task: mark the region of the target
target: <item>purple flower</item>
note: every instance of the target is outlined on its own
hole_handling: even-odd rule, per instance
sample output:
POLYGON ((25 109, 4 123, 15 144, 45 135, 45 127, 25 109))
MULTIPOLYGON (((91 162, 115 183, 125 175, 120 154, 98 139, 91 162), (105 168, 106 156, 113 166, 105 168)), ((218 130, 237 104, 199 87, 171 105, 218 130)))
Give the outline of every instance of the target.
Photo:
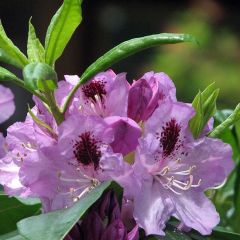
MULTIPOLYGON (((80 113, 87 115, 102 116, 100 117, 117 116, 126 117, 127 115, 128 93, 129 89, 129 85, 126 79, 126 74, 122 73, 117 75, 111 70, 107 70, 109 71, 99 73, 92 79, 80 87, 78 91, 76 92, 72 101, 65 115, 66 119, 67 118, 72 115, 80 113)), ((79 81, 79 77, 76 75, 65 75, 65 81, 60 81, 58 84, 58 89, 56 89, 55 94, 56 101, 59 106, 62 107, 65 101, 68 94, 71 90, 77 83, 79 81)))
POLYGON ((138 122, 142 120, 144 121, 148 119, 157 107, 164 100, 169 100, 176 101, 176 90, 174 85, 171 79, 164 73, 160 73, 148 72, 143 75, 139 80, 133 82, 131 86, 129 91, 128 106, 128 116, 138 122))
MULTIPOLYGON (((0 85, 0 123, 4 122, 5 121, 13 114, 15 109, 14 98, 13 94, 10 89, 7 88, 0 85)), ((6 153, 5 139, 2 134, 1 132, 0 135, 0 158, 4 157, 6 153)))
POLYGON ((42 148, 28 156, 24 161, 20 171, 20 178, 23 185, 28 187, 34 194, 42 199, 45 211, 50 211, 70 206, 75 202, 102 182, 113 179, 117 181, 121 184, 125 183, 128 173, 131 169, 129 165, 123 161, 122 153, 114 153, 110 145, 114 139, 113 129, 101 117, 93 116, 86 116, 79 114, 71 116, 58 127, 58 140, 56 145, 42 148))
POLYGON ((113 130, 114 136, 114 140, 111 144, 111 146, 114 152, 122 153, 124 156, 131 152, 135 150, 138 144, 138 140, 141 136, 141 129, 137 123, 131 119, 126 117, 122 117, 114 116, 113 117, 109 117, 105 118, 105 120, 113 130))
POLYGON ((10 195, 26 197, 32 195, 28 187, 23 185, 19 176, 19 172, 22 166, 25 161, 32 153, 37 151, 38 148, 48 146, 53 144, 57 141, 50 136, 45 134, 33 121, 29 115, 24 122, 18 122, 14 124, 7 129, 7 136, 4 142, 4 149, 6 153, 0 160, 0 182, 4 187, 5 192, 10 195))
POLYGON ((155 234, 164 235, 165 222, 172 216, 180 220, 185 226, 195 229, 204 235, 211 233, 212 228, 218 224, 219 218, 214 206, 204 195, 204 190, 217 186, 223 182, 233 167, 231 146, 218 140, 205 137, 194 141, 188 127, 188 123, 194 113, 192 109, 189 105, 180 103, 165 102, 158 107, 150 118, 146 121, 144 129, 144 135, 140 140, 139 148, 137 148, 134 166, 134 173, 141 183, 140 189, 134 200, 135 207, 134 214, 136 220, 140 227, 144 228, 147 234, 155 234))
POLYGON ((10 89, 7 88, 0 85, 0 123, 4 122, 5 121, 14 113, 15 109, 14 98, 13 94, 10 89))
POLYGON ((115 194, 112 189, 108 191, 104 193, 102 197, 92 206, 85 217, 75 225, 65 239, 66 240, 71 240, 75 239, 84 240, 88 239, 99 240, 138 240, 138 228, 136 224, 134 228, 129 232, 125 226, 121 218, 121 212, 120 207, 115 194))
POLYGON ((116 75, 112 70, 108 70, 108 71, 97 74, 94 78, 80 88, 80 95, 79 108, 84 114, 89 115, 97 115, 102 117, 113 116, 117 116, 126 117, 127 115, 128 93, 129 85, 126 79, 126 75, 127 74, 123 73, 116 75))

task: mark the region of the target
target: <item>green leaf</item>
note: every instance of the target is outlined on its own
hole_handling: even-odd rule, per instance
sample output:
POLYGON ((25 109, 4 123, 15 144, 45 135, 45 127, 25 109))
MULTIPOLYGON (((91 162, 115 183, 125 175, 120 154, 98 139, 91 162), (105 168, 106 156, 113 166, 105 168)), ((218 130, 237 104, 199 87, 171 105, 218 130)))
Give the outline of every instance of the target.
POLYGON ((53 17, 47 31, 45 42, 46 56, 46 61, 49 65, 54 66, 55 61, 61 56, 66 46, 69 41, 75 30, 81 22, 82 18, 81 13, 81 0, 64 0, 63 4, 57 12, 53 17))
POLYGON ((26 238, 20 235, 17 230, 12 232, 11 232, 0 236, 0 240, 26 240, 26 238))
POLYGON ((3 81, 10 81, 22 88, 23 88, 35 95, 39 98, 44 102, 46 101, 44 97, 42 96, 40 92, 36 91, 35 91, 30 87, 27 86, 24 81, 20 79, 12 73, 6 69, 1 67, 0 68, 0 82, 3 81))
POLYGON ((30 107, 28 107, 28 111, 30 115, 36 124, 39 125, 39 126, 44 128, 48 131, 54 136, 57 138, 57 135, 54 131, 48 124, 36 117, 32 111, 31 111, 30 107))
POLYGON ((225 130, 233 125, 240 120, 240 104, 238 104, 235 109, 229 117, 223 122, 214 129, 209 135, 211 137, 215 138, 221 135, 225 130))
POLYGON ((189 126, 194 137, 196 138, 201 131, 202 130, 203 116, 204 116, 202 100, 202 94, 200 91, 196 96, 192 104, 192 105, 194 108, 196 113, 195 113, 194 117, 190 120, 189 125, 189 126))
POLYGON ((29 206, 34 205, 38 205, 36 204, 41 205, 41 203, 40 199, 36 198, 24 198, 16 197, 16 199, 25 205, 31 205, 29 206))
POLYGON ((84 83, 99 72, 100 72, 110 67, 114 64, 125 58, 143 50, 152 47, 164 44, 172 44, 184 42, 192 42, 197 43, 196 39, 192 36, 188 34, 181 34, 165 33, 161 33, 163 34, 158 34, 137 38, 126 41, 113 48, 98 59, 85 70, 81 77, 81 83, 84 83))
POLYGON ((2 61, 8 64, 14 65, 15 66, 21 69, 26 65, 28 64, 28 60, 24 54, 19 50, 7 36, 1 23, 0 24, 0 61, 2 61))
POLYGON ((17 224, 18 226, 19 233, 25 237, 32 240, 62 240, 71 229, 76 223, 79 219, 96 200, 99 199, 102 194, 111 184, 111 182, 105 182, 93 190, 88 194, 76 203, 73 207, 56 211, 25 219, 21 221, 17 224))
POLYGON ((146 239, 149 240, 190 240, 193 238, 191 238, 185 234, 181 232, 177 232, 171 231, 173 232, 169 231, 166 231, 166 235, 163 237, 151 237, 146 239))
POLYGON ((218 240, 222 239, 225 240, 239 240, 240 238, 240 234, 234 233, 227 230, 222 227, 217 227, 213 230, 213 234, 211 235, 211 239, 218 240))
POLYGON ((25 84, 31 89, 34 90, 42 90, 44 91, 46 86, 49 90, 54 90, 57 86, 57 75, 55 71, 48 65, 44 63, 29 63, 23 70, 23 76, 25 84))
POLYGON ((219 89, 216 89, 215 84, 216 83, 213 83, 207 87, 203 92, 199 92, 194 99, 192 105, 194 108, 196 112, 194 117, 190 120, 189 125, 189 126, 194 137, 197 138, 201 133, 207 123, 211 117, 215 114, 216 110, 216 100, 218 96, 219 92, 219 89))
POLYGON ((62 111, 64 114, 73 97, 75 93, 78 89, 80 85, 84 83, 99 72, 103 71, 110 67, 114 64, 136 53, 148 48, 164 44, 172 44, 186 42, 190 42, 197 43, 196 39, 191 35, 185 34, 161 33, 163 34, 158 34, 137 38, 126 41, 118 45, 109 51, 99 58, 86 69, 82 75, 79 82, 75 86, 70 93, 67 98, 65 102, 62 111))
POLYGON ((181 232, 174 228, 175 229, 171 228, 169 228, 165 230, 165 234, 167 234, 163 237, 157 236, 151 236, 145 239, 150 240, 189 240, 193 239, 191 238, 186 234, 182 232, 181 232))
POLYGON ((3 234, 16 230, 17 226, 16 225, 17 222, 24 218, 35 215, 35 214, 40 208, 40 204, 37 204, 29 206, 23 204, 15 198, 10 198, 7 196, 1 193, 0 198, 0 235, 3 234))
POLYGON ((28 57, 30 62, 45 62, 45 51, 40 41, 36 36, 35 30, 33 25, 31 23, 31 19, 29 22, 29 29, 28 38, 27 51, 28 57))
POLYGON ((2 67, 0 67, 0 81, 18 81, 19 79, 12 73, 6 69, 2 67))

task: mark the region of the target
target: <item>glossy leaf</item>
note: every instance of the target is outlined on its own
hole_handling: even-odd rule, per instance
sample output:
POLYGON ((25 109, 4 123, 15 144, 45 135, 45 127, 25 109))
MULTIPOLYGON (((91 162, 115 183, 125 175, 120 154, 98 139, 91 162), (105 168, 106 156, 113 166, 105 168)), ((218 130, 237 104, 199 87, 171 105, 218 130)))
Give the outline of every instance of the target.
POLYGON ((57 75, 55 71, 48 65, 44 63, 31 63, 26 66, 23 70, 23 75, 25 84, 31 89, 34 90, 42 90, 44 91, 46 86, 49 90, 54 90, 57 86, 57 75))
POLYGON ((9 64, 13 65, 22 69, 24 66, 28 64, 28 60, 24 54, 19 50, 7 36, 1 23, 0 24, 0 61, 2 61, 8 64, 9 64))
MULTIPOLYGON (((213 199, 215 205, 220 215, 221 219, 221 226, 230 228, 235 231, 239 231, 239 226, 238 222, 240 221, 240 216, 238 210, 237 211, 239 205, 235 200, 237 196, 236 186, 240 187, 237 178, 237 169, 236 167, 232 172, 227 179, 226 183, 219 189, 215 190, 215 193, 213 199)), ((239 164, 239 148, 235 132, 235 126, 231 126, 224 130, 218 137, 223 141, 231 145, 233 152, 233 158, 236 164, 239 164)), ((216 127, 226 120, 233 112, 232 110, 227 109, 219 111, 215 114, 215 121, 214 125, 216 127)))
POLYGON ((81 22, 82 18, 81 13, 81 0, 64 0, 63 4, 57 12, 53 17, 47 31, 45 42, 46 56, 46 61, 49 65, 54 66, 55 61, 61 56, 66 46, 69 41, 75 30, 81 22))
POLYGON ((17 230, 3 235, 0 235, 0 240, 27 240, 27 239, 19 234, 17 230))
POLYGON ((110 67, 114 64, 125 58, 143 50, 152 47, 164 44, 174 44, 184 42, 192 42, 196 43, 196 39, 192 36, 188 34, 179 34, 165 33, 161 33, 163 34, 158 34, 132 39, 124 42, 115 47, 106 53, 89 66, 86 70, 82 75, 80 79, 81 83, 84 83, 96 74, 110 67))
POLYGON ((25 205, 31 205, 29 206, 34 205, 38 205, 36 204, 41 205, 41 203, 40 199, 36 198, 24 198, 16 197, 16 199, 25 205))
POLYGON ((149 240, 190 240, 193 238, 191 238, 187 235, 184 233, 180 232, 176 230, 170 231, 171 230, 167 230, 166 233, 167 234, 163 237, 150 237, 146 239, 149 240))
POLYGON ((24 218, 35 215, 35 214, 39 209, 41 204, 37 204, 28 206, 23 204, 15 198, 10 198, 7 196, 1 193, 0 198, 0 235, 3 234, 16 230, 17 227, 16 224, 18 221, 24 218))
POLYGON ((28 111, 34 122, 39 126, 44 128, 54 136, 57 138, 57 135, 51 127, 46 123, 40 119, 35 116, 35 115, 30 108, 31 107, 28 107, 28 111))
POLYGON ((34 240, 62 240, 65 236, 71 229, 79 219, 87 210, 102 194, 111 184, 111 182, 107 182, 102 184, 93 190, 74 205, 73 207, 52 212, 29 218, 23 220, 18 223, 18 229, 20 234, 29 239, 34 240))
POLYGON ((216 89, 215 83, 213 83, 207 87, 203 92, 199 92, 192 102, 192 106, 194 107, 195 111, 196 112, 194 117, 190 120, 189 125, 189 126, 194 137, 197 138, 201 133, 207 123, 211 117, 213 117, 216 111, 216 100, 218 96, 219 90, 220 89, 216 89))
POLYGON ((79 86, 87 81, 92 77, 98 73, 107 69, 116 63, 136 53, 149 48, 160 45, 167 44, 173 44, 185 42, 190 42, 197 43, 196 39, 192 35, 186 34, 161 33, 163 34, 158 34, 132 39, 124 42, 118 45, 109 51, 99 58, 88 67, 82 75, 78 84, 76 84, 67 98, 65 103, 63 107, 63 113, 66 111, 68 106, 71 101, 74 94, 77 90, 79 86))
POLYGON ((239 240, 240 238, 240 234, 234 233, 225 229, 221 227, 216 227, 214 230, 212 235, 214 240, 221 240, 219 239, 228 240, 239 240))
POLYGON ((37 38, 34 27, 31 23, 31 21, 29 21, 29 27, 28 40, 27 49, 28 57, 30 62, 45 62, 45 51, 39 39, 37 38))
POLYGON ((0 67, 0 81, 18 81, 19 79, 12 73, 6 69, 2 67, 0 67))
POLYGON ((235 109, 229 117, 223 122, 212 131, 209 135, 210 137, 214 137, 215 138, 221 135, 225 130, 233 125, 240 120, 240 104, 238 104, 235 109))

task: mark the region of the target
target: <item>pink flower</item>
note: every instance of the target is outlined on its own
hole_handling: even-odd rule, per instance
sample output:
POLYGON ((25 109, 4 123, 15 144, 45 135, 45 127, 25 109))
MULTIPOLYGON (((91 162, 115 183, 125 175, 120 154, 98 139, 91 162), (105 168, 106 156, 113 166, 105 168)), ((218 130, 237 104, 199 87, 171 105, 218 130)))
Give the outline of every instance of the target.
POLYGON ((135 207, 134 212, 135 219, 140 227, 144 228, 147 234, 153 234, 164 235, 165 222, 172 216, 176 217, 187 227, 196 229, 203 235, 210 234, 212 230, 219 222, 219 216, 210 200, 204 195, 204 191, 209 188, 214 187, 222 183, 233 167, 231 146, 218 140, 205 137, 194 141, 188 127, 188 123, 194 113, 192 109, 189 105, 181 103, 163 102, 146 122, 144 127, 145 131, 136 152, 135 162, 133 167, 135 176, 139 179, 141 186, 139 191, 134 200, 135 207))

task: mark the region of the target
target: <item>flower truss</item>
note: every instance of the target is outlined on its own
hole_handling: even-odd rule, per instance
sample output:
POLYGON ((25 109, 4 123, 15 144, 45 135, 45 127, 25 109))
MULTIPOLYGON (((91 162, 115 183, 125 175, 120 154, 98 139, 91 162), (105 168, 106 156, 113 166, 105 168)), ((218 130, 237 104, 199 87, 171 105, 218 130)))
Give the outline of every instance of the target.
MULTIPOLYGON (((50 212, 58 209, 69 208, 102 183, 111 180, 115 181, 124 189, 121 212, 113 193, 109 192, 93 207, 83 221, 77 222, 82 232, 74 233, 74 228, 66 239, 73 239, 71 235, 78 234, 85 236, 95 235, 102 239, 138 239, 138 227, 144 229, 146 235, 154 234, 163 236, 166 223, 172 216, 179 220, 183 229, 192 228, 204 235, 210 234, 212 230, 219 222, 219 216, 210 200, 203 194, 207 190, 221 185, 233 168, 232 153, 231 147, 220 140, 206 136, 212 129, 212 118, 208 121, 198 137, 194 138, 189 127, 190 120, 194 117, 195 111, 191 104, 180 102, 176 100, 176 89, 171 79, 164 73, 148 72, 130 85, 126 79, 126 73, 116 74, 111 70, 99 73, 76 91, 69 106, 64 115, 64 120, 59 124, 51 114, 48 108, 38 97, 34 97, 35 105, 29 112, 24 122, 17 122, 8 128, 6 138, 1 137, 1 143, 0 176, 0 182, 4 187, 5 192, 11 196, 40 198, 44 212, 50 212), (94 220, 94 228, 89 230, 89 224, 94 220), (108 219, 107 225, 103 223, 106 215, 108 219)), ((77 84, 79 77, 67 75, 64 81, 60 81, 54 95, 57 104, 62 107, 69 93, 77 84)), ((0 121, 5 120, 13 112, 12 95, 2 86, 0 102, 1 112, 0 121)))

